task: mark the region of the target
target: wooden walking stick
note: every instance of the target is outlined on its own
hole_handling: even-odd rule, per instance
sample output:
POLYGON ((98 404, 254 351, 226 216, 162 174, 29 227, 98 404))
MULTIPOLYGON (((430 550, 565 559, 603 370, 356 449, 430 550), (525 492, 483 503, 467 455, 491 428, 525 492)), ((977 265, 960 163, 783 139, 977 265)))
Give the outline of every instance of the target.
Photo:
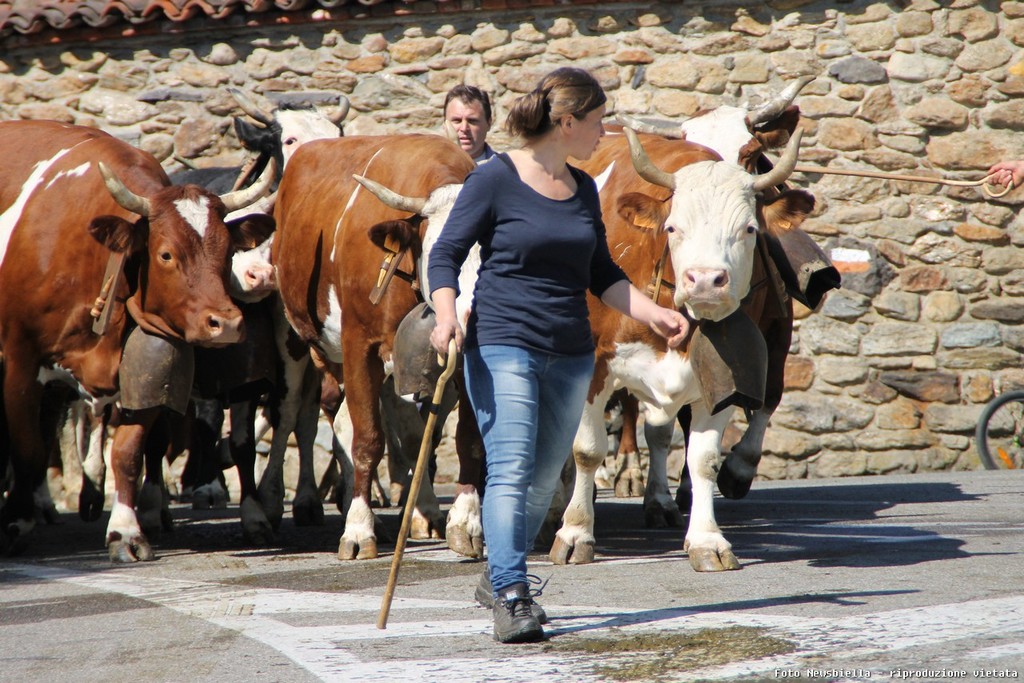
POLYGON ((436 383, 423 436, 410 487, 388 580, 377 622, 377 629, 386 629, 387 621, 396 585, 399 569, 410 528, 412 515, 418 496, 422 480, 426 473, 429 453, 431 449, 433 432, 435 427, 439 407, 447 381, 454 373, 457 362, 457 352, 455 340, 450 339, 446 363, 438 356, 438 364, 445 364, 445 368, 436 383))

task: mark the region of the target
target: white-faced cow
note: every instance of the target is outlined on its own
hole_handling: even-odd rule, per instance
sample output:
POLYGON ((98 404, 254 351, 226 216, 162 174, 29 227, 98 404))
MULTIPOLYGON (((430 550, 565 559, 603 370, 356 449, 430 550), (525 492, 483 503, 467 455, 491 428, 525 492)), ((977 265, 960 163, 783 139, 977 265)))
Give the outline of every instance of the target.
MULTIPOLYGON (((728 106, 701 113, 681 123, 666 121, 653 122, 621 117, 631 127, 676 139, 683 138, 712 148, 725 160, 734 160, 741 168, 753 172, 766 170, 764 150, 784 144, 799 124, 800 110, 791 102, 812 77, 803 77, 753 110, 728 106)), ((791 297, 776 291, 777 305, 763 306, 763 297, 753 296, 742 307, 757 323, 767 343, 768 363, 764 401, 761 408, 750 413, 748 426, 731 448, 718 474, 719 489, 726 498, 741 498, 749 492, 761 455, 761 448, 768 423, 781 399, 785 361, 791 343, 794 318, 791 297)), ((781 272, 779 282, 771 276, 774 272, 759 273, 756 280, 762 287, 784 289, 810 307, 815 307, 825 291, 839 286, 839 275, 807 235, 786 225, 768 223, 762 233, 765 250, 760 256, 770 255, 773 260, 762 264, 781 272), (799 283, 790 260, 804 258, 805 283, 799 283), (785 239, 791 254, 784 253, 778 237, 785 239)), ((651 452, 650 477, 645 492, 646 519, 649 525, 679 524, 682 518, 667 489, 668 485, 664 470, 666 453, 651 452)), ((635 401, 625 400, 624 431, 619 453, 624 469, 614 474, 615 492, 634 492, 643 485, 637 461, 635 433, 635 401)), ((689 505, 690 485, 685 468, 676 501, 680 507, 689 505)), ((689 407, 684 407, 679 419, 685 430, 689 420, 689 407)), ((653 441, 664 442, 668 435, 652 435, 653 441)), ((596 175, 605 169, 587 168, 596 175)), ((776 216, 769 214, 764 218, 771 222, 776 216)), ((671 429, 671 424, 658 429, 671 429)))
MULTIPOLYGON (((661 287, 661 296, 699 320, 721 321, 736 312, 749 293, 754 274, 757 233, 767 225, 766 215, 778 218, 775 222, 796 228, 813 206, 813 198, 803 192, 788 191, 779 194, 773 189, 787 177, 795 163, 800 134, 793 135, 781 166, 762 176, 753 176, 733 162, 725 162, 713 151, 696 143, 636 135, 627 129, 626 136, 608 136, 584 169, 601 169, 598 179, 611 254, 635 284, 664 279, 675 287, 661 287), (655 276, 664 262, 664 275, 655 276)), ((577 469, 575 488, 550 555, 555 562, 587 563, 593 559, 593 476, 608 451, 603 409, 613 391, 624 388, 638 398, 648 424, 671 425, 682 405, 691 405, 693 414, 687 459, 694 489, 686 545, 692 565, 699 570, 731 568, 739 566, 714 519, 712 489, 720 458, 722 433, 731 418, 732 407, 713 414, 703 401, 701 386, 686 349, 671 351, 654 334, 595 301, 591 307, 592 331, 597 345, 595 374, 573 450, 577 469)), ((750 340, 763 346, 763 339, 750 340)))
MULTIPOLYGON (((414 246, 401 267, 412 275, 424 229, 443 224, 467 174, 475 167, 472 161, 460 148, 442 137, 427 135, 356 137, 307 143, 296 153, 279 188, 275 216, 278 226, 272 257, 287 318, 302 340, 311 346, 332 375, 344 384, 346 398, 335 422, 335 434, 352 458, 354 469, 353 494, 338 552, 340 559, 372 558, 377 556, 377 536, 369 499, 372 474, 383 456, 385 439, 380 406, 402 402, 384 385, 391 368, 395 332, 405 316, 417 305, 420 296, 410 283, 396 278, 376 305, 369 300, 381 270, 382 252, 370 239, 383 243, 385 235, 405 235, 398 242, 414 246)), ((431 487, 425 485, 416 504, 413 535, 439 535, 444 522, 431 487)), ((474 467, 464 462, 459 482, 472 487, 479 479, 479 459, 474 467)), ((460 429, 475 422, 459 419, 460 429)), ((420 437, 410 438, 416 447, 420 437)))
POLYGON ((180 401, 168 379, 186 375, 172 366, 168 376, 161 376, 145 353, 155 342, 175 351, 166 355, 191 359, 191 344, 219 346, 235 343, 245 334, 241 314, 225 292, 232 241, 249 223, 224 224, 224 214, 250 204, 270 187, 272 168, 253 188, 219 197, 197 186, 174 186, 152 156, 95 129, 53 122, 0 122, 0 151, 6 163, 0 182, 0 346, 4 355, 2 398, 10 438, 2 446, 9 449, 15 482, 2 512, 3 536, 22 536, 32 527, 32 492, 45 475, 46 457, 41 430, 40 401, 44 386, 52 380, 69 383, 96 413, 123 395, 126 386, 154 400, 150 406, 142 399, 125 412, 113 438, 112 458, 117 496, 106 534, 112 560, 151 559, 152 550, 136 515, 137 484, 146 437, 166 404, 180 401), (101 335, 93 331, 93 306, 101 292, 106 300, 107 328, 101 335), (123 362, 134 355, 125 348, 140 345, 143 356, 134 360, 149 371, 142 377, 125 375, 123 362), (105 291, 105 271, 118 254, 124 257, 123 274, 105 291))

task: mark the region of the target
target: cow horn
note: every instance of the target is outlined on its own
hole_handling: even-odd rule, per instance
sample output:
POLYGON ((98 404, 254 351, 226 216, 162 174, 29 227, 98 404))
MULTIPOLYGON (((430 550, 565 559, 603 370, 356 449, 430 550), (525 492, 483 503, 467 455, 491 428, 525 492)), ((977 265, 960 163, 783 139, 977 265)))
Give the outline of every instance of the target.
POLYGON ((781 93, 749 112, 747 119, 750 126, 755 126, 775 119, 779 116, 790 106, 800 90, 813 80, 815 76, 805 75, 797 79, 784 88, 781 93))
POLYGON ((227 213, 247 207, 265 195, 270 188, 276 176, 276 162, 272 157, 263 172, 257 180, 248 187, 219 196, 225 206, 227 213))
POLYGON ((332 107, 326 117, 332 122, 340 128, 349 111, 351 105, 349 100, 345 95, 340 95, 338 105, 337 107, 332 107))
POLYGON ((103 162, 98 162, 97 166, 107 188, 117 203, 127 210, 147 218, 150 213, 150 203, 148 199, 138 195, 129 190, 113 171, 108 168, 103 162))
POLYGON ((352 177, 386 205, 397 210, 410 212, 416 214, 421 214, 426 203, 426 198, 404 196, 376 182, 354 173, 352 177))
POLYGON ((797 128, 792 135, 778 164, 769 172, 755 177, 754 186, 755 193, 783 183, 792 174, 797 161, 800 143, 804 129, 797 128))
POLYGON ((651 183, 673 190, 675 189, 675 180, 673 175, 655 166, 646 153, 635 132, 627 126, 623 131, 627 138, 634 168, 641 177, 651 183))
POLYGON ((615 119, 625 127, 627 127, 641 133, 653 134, 672 139, 682 139, 684 135, 681 128, 681 122, 677 122, 658 120, 642 119, 626 114, 618 114, 615 119))
POLYGON ((228 87, 227 90, 232 96, 243 111, 252 118, 266 126, 270 126, 274 123, 273 115, 268 111, 258 107, 241 91, 234 87, 228 87))

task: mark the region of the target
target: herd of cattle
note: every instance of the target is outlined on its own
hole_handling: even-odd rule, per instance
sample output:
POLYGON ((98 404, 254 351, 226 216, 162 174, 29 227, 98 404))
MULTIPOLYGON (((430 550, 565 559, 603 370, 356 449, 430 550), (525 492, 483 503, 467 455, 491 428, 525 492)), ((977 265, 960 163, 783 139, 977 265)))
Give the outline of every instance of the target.
MULTIPOLYGON (((224 169, 234 185, 218 186, 209 177, 172 180, 152 156, 95 129, 44 121, 0 122, 0 156, 8 160, 0 186, 0 470, 6 492, 0 499, 0 552, 18 552, 34 525, 48 462, 56 448, 73 449, 85 472, 79 508, 82 517, 97 520, 103 509, 104 445, 113 471, 115 496, 105 541, 115 563, 154 558, 148 535, 170 523, 161 460, 187 446, 202 483, 214 481, 220 465, 212 445, 227 407, 230 420, 229 446, 241 481, 240 515, 246 542, 268 544, 284 514, 283 454, 293 433, 299 448, 300 474, 292 512, 298 524, 323 524, 323 501, 313 472, 313 442, 322 410, 333 422, 344 524, 339 559, 376 558, 379 527, 370 502, 377 468, 387 448, 400 479, 418 450, 426 421, 422 403, 396 389, 396 339, 407 315, 421 315, 429 251, 474 164, 458 145, 440 135, 343 136, 344 100, 331 118, 316 108, 264 112, 237 91, 235 97, 258 129, 236 118, 236 132, 257 157, 246 169, 224 169), (269 461, 259 482, 255 474, 259 406, 266 404, 273 433, 269 461)), ((574 447, 575 484, 552 510, 553 562, 587 563, 594 558, 594 475, 607 454, 606 407, 614 395, 629 394, 624 445, 628 450, 637 409, 643 414, 651 461, 643 503, 649 525, 679 524, 683 517, 667 483, 666 460, 675 422, 686 428, 690 515, 685 544, 694 570, 711 572, 740 566, 714 518, 713 486, 732 498, 745 496, 754 477, 768 420, 780 401, 793 321, 791 296, 809 296, 778 249, 814 208, 811 194, 785 187, 800 145, 799 109, 791 103, 807 80, 801 79, 755 109, 721 107, 678 123, 625 120, 605 137, 593 158, 580 164, 598 183, 611 253, 632 281, 664 304, 687 309, 701 324, 681 350, 668 349, 656 334, 593 300, 590 319, 597 348, 594 377, 574 447), (760 395, 731 402, 713 399, 706 366, 725 362, 725 376, 755 375, 760 395), (736 405, 747 410, 748 430, 722 461, 722 436, 736 405), (696 357, 702 337, 712 340, 712 361, 696 357), (787 146, 774 169, 763 151, 787 146)), ((454 381, 441 411, 460 410, 455 441, 459 464, 457 496, 445 516, 428 481, 414 504, 413 538, 443 537, 457 553, 480 558, 483 546, 480 499, 484 452, 471 412, 454 381)), ((461 274, 460 316, 470 310, 477 262, 471 257, 461 274)))

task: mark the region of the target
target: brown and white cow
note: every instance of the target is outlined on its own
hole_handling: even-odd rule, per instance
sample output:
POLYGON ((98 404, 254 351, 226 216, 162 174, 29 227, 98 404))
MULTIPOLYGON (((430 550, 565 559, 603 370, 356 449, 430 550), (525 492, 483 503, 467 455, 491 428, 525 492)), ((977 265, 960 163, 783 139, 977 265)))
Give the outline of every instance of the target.
MULTIPOLYGON (((345 385, 345 400, 335 422, 335 434, 352 458, 354 469, 353 497, 347 511, 345 529, 339 544, 339 559, 377 557, 376 521, 370 507, 371 476, 383 455, 385 440, 380 405, 395 403, 394 391, 382 390, 389 373, 395 332, 406 314, 419 302, 418 292, 408 283, 395 278, 378 305, 369 300, 380 271, 382 252, 369 238, 370 233, 407 234, 403 242, 418 246, 425 227, 443 224, 468 173, 476 166, 458 146, 437 135, 351 137, 307 143, 295 153, 279 188, 275 216, 278 227, 272 254, 287 318, 304 343, 311 345, 334 378, 345 385), (387 205, 366 187, 390 198, 387 205)), ((425 485, 416 504, 416 514, 423 532, 439 535, 444 522, 431 487, 425 485)), ((459 482, 474 483, 479 479, 479 460, 474 473, 465 466, 459 482)), ((460 426, 473 422, 460 419, 460 426)))
MULTIPOLYGON (((4 535, 21 536, 32 527, 32 493, 45 475, 46 457, 40 426, 40 401, 45 384, 60 380, 72 386, 97 414, 118 398, 120 362, 128 330, 137 324, 153 336, 215 347, 237 342, 244 333, 241 316, 225 291, 232 240, 249 223, 224 224, 225 213, 248 205, 268 189, 271 172, 252 188, 220 197, 197 186, 173 186, 155 158, 97 129, 43 121, 0 122, 0 153, 6 161, 0 182, 0 346, 4 353, 3 406, 9 430, 9 445, 15 480, 2 514, 4 535), (112 253, 126 255, 125 276, 106 299, 112 314, 105 334, 93 333, 91 312, 112 253)), ((152 551, 134 511, 144 442, 159 410, 141 410, 121 423, 113 438, 112 463, 115 475, 116 500, 106 535, 113 560, 151 559, 152 551)))
MULTIPOLYGON (((670 264, 666 271, 676 285, 671 300, 677 308, 686 307, 693 318, 719 321, 735 312, 751 289, 757 232, 765 226, 764 214, 782 216, 795 228, 813 207, 813 198, 803 192, 789 191, 778 194, 772 189, 791 172, 800 140, 799 132, 791 138, 783 164, 766 175, 754 176, 705 147, 689 142, 650 136, 637 137, 629 129, 626 136, 607 136, 585 168, 604 169, 598 176, 611 255, 635 284, 650 282, 666 248, 670 264)), ((693 415, 687 458, 693 485, 693 499, 686 543, 692 565, 699 570, 734 568, 739 566, 715 521, 711 494, 720 459, 722 433, 732 415, 731 407, 712 415, 703 402, 699 382, 686 351, 670 350, 650 331, 597 302, 591 302, 591 321, 597 349, 595 374, 573 450, 577 469, 575 488, 550 555, 554 562, 584 563, 593 560, 593 485, 595 471, 608 452, 603 410, 612 392, 623 387, 639 399, 646 421, 654 426, 672 424, 681 406, 691 405, 693 415)))
MULTIPOLYGON (((683 121, 641 121, 625 116, 619 118, 635 130, 654 133, 672 139, 686 139, 714 150, 726 161, 732 160, 751 173, 766 170, 764 150, 783 146, 794 132, 799 122, 799 109, 791 102, 814 77, 804 76, 793 81, 779 93, 754 108, 723 106, 700 112, 683 121)), ((768 373, 763 407, 751 412, 747 426, 739 440, 732 445, 717 476, 719 490, 728 498, 742 498, 749 492, 761 455, 763 440, 770 419, 782 398, 785 365, 791 341, 793 320, 792 301, 784 294, 779 305, 765 306, 765 292, 758 292, 749 297, 743 308, 757 324, 765 338, 768 351, 768 373)), ((678 509, 667 494, 667 480, 663 476, 654 494, 651 484, 646 487, 645 502, 648 524, 659 525, 666 520, 672 523, 679 519, 678 509)), ((690 486, 685 468, 676 498, 679 505, 689 504, 690 486)), ((618 484, 618 488, 632 490, 638 482, 629 482, 629 477, 638 476, 639 469, 616 473, 627 480, 618 484)), ((768 236, 790 227, 770 224, 763 226, 768 236)), ((660 476, 664 463, 654 462, 650 476, 660 476)), ((680 423, 685 425, 690 412, 686 408, 680 415, 680 423)), ((754 280, 766 283, 769 273, 758 273, 754 280)), ((624 461, 636 463, 636 454, 624 453, 624 461)), ((767 213, 764 220, 773 221, 780 217, 767 213)), ((635 444, 635 439, 624 438, 623 445, 635 444)), ((586 167, 596 175, 605 169, 586 167)), ((838 286, 838 273, 829 287, 838 286)), ((665 440, 666 435, 652 435, 654 439, 665 440)))

